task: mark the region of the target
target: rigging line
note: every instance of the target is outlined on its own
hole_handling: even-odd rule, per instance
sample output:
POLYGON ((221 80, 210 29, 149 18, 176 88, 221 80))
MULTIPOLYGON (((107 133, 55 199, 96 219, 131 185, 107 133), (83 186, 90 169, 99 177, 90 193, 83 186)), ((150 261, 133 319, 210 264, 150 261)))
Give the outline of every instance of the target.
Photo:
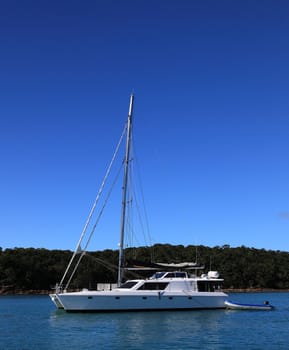
MULTIPOLYGON (((128 186, 127 191, 128 189, 127 196, 127 211, 126 209, 127 214, 125 220, 125 229, 126 233, 125 238, 125 245, 128 246, 132 246, 133 238, 133 234, 130 232, 133 232, 132 228, 133 226, 133 218, 132 205, 133 199, 131 190, 132 184, 131 175, 131 171, 132 170, 130 170, 128 176, 128 186)), ((132 161, 129 165, 129 168, 131 169, 132 166, 132 161)))
POLYGON ((149 243, 147 242, 151 240, 149 239, 147 239, 149 235, 146 232, 144 225, 143 217, 141 209, 139 204, 138 199, 136 195, 135 189, 133 190, 134 194, 136 211, 137 213, 140 227, 143 234, 143 236, 145 243, 147 246, 150 245, 150 241, 149 243))
MULTIPOLYGON (((145 227, 146 229, 143 228, 144 236, 145 240, 149 241, 148 242, 148 245, 152 246, 152 239, 150 234, 150 230, 148 216, 147 211, 144 194, 143 188, 141 174, 137 155, 135 158, 135 163, 136 165, 135 170, 136 168, 137 177, 139 181, 140 196, 140 200, 142 204, 143 210, 143 214, 144 224, 142 219, 141 221, 142 223, 142 227, 145 227)), ((134 146, 133 148, 134 153, 137 153, 135 152, 135 148, 134 146)), ((139 209, 139 205, 136 207, 139 209)), ((140 212, 139 210, 139 216, 140 214, 141 216, 140 212)), ((134 143, 133 142, 133 147, 134 145, 134 143)), ((136 199, 136 194, 135 197, 136 199)))
POLYGON ((111 187, 110 190, 107 195, 103 205, 98 215, 94 225, 93 226, 87 241, 83 250, 82 250, 79 258, 75 265, 73 270, 71 274, 70 275, 69 279, 66 284, 65 288, 66 290, 69 286, 72 279, 75 274, 80 263, 83 257, 86 253, 86 250, 93 235, 95 231, 96 227, 99 222, 100 219, 107 204, 109 198, 120 174, 121 168, 122 170, 122 164, 119 168, 119 169, 111 187))
POLYGON ((74 275, 80 263, 80 262, 85 254, 87 252, 83 251, 82 251, 78 260, 74 267, 74 268, 71 274, 70 275, 70 276, 67 283, 66 284, 64 290, 67 290, 74 275))
MULTIPOLYGON (((133 162, 130 162, 130 168, 128 182, 128 197, 130 198, 127 203, 131 205, 127 207, 127 212, 126 225, 127 229, 126 240, 126 244, 129 246, 133 246, 134 239, 139 245, 140 243, 138 238, 134 229, 134 225, 133 221, 134 217, 136 218, 144 240, 146 246, 151 246, 152 239, 151 239, 149 231, 148 218, 144 200, 143 189, 140 176, 139 167, 137 173, 138 182, 133 181, 134 177, 133 174, 135 167, 132 166, 133 162), (131 204, 133 200, 135 204, 132 208, 131 204), (133 208, 136 208, 135 215, 133 212, 133 208), (137 186, 140 193, 136 188, 137 186)), ((135 150, 132 146, 131 153, 131 159, 136 160, 133 154, 135 150)))
POLYGON ((142 232, 145 230, 143 230, 142 219, 138 209, 138 203, 135 191, 130 177, 130 200, 128 201, 126 223, 126 245, 132 247, 135 243, 140 244, 139 238, 137 234, 136 233, 136 228, 138 231, 139 225, 142 232), (137 223, 135 223, 135 219, 137 219, 137 223), (132 205, 132 202, 134 202, 134 205, 132 205), (135 211, 136 213, 138 215, 135 215, 135 211), (136 207, 136 211, 134 210, 136 207))
POLYGON ((120 175, 120 173, 122 169, 122 165, 121 164, 110 189, 106 197, 103 205, 98 215, 94 225, 93 225, 92 229, 85 246, 84 249, 84 251, 86 251, 86 247, 87 248, 95 230, 97 225, 98 224, 100 219, 107 204, 112 192, 115 185, 120 175))
POLYGON ((87 255, 90 259, 94 260, 101 265, 105 267, 109 270, 113 272, 117 272, 118 266, 114 264, 110 263, 107 261, 105 261, 99 258, 95 257, 91 255, 87 255))
POLYGON ((89 214, 89 215, 83 229, 75 250, 71 259, 68 265, 60 282, 60 286, 62 285, 67 274, 76 255, 79 252, 81 243, 85 235, 88 226, 90 222, 99 199, 102 192, 105 184, 110 172, 115 159, 118 152, 127 128, 127 124, 126 123, 122 133, 110 163, 108 167, 97 195, 94 202, 89 214))
MULTIPOLYGON (((86 256, 92 260, 96 261, 96 262, 105 267, 112 272, 116 272, 118 268, 118 266, 107 261, 105 261, 99 258, 93 256, 89 254, 87 255, 86 256)), ((139 274, 135 272, 131 271, 129 271, 130 274, 135 277, 139 277, 139 274)))

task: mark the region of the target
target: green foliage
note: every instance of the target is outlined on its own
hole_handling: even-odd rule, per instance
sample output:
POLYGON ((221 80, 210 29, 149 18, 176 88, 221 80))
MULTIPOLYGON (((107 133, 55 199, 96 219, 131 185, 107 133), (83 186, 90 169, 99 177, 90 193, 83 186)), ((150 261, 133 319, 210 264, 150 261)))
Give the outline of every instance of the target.
MULTIPOLYGON (((156 262, 176 263, 185 261, 192 262, 196 261, 205 266, 205 270, 218 270, 225 281, 224 288, 258 288, 289 289, 289 253, 285 252, 243 247, 231 248, 228 244, 221 247, 211 247, 189 245, 185 247, 181 245, 175 246, 167 244, 157 244, 150 248, 146 247, 130 248, 125 249, 125 258, 129 261, 140 261, 144 264, 150 264, 156 262)), ((0 292, 13 292, 50 290, 61 278, 72 255, 71 251, 52 250, 28 248, 0 249, 0 292)), ((100 252, 89 252, 84 255, 76 274, 72 282, 72 286, 78 288, 86 287, 93 288, 96 283, 115 282, 117 277, 118 250, 105 250, 100 252)))

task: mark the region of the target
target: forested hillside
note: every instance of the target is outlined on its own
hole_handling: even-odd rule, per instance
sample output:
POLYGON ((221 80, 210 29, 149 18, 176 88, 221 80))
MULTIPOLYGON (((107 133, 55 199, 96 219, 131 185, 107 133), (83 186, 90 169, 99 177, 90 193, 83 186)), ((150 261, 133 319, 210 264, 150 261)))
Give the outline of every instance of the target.
MULTIPOLYGON (((217 269, 225 280, 223 288, 256 288, 289 289, 289 252, 265 250, 244 247, 232 248, 228 246, 217 247, 193 246, 174 246, 166 244, 156 244, 152 248, 144 247, 126 249, 125 254, 127 261, 136 260, 148 264, 155 262, 173 262, 196 261, 205 266, 205 271, 217 269)), ((0 289, 2 293, 33 292, 48 291, 60 281, 68 262, 72 255, 71 251, 52 250, 28 248, 0 249, 0 289)), ((72 283, 74 288, 93 287, 98 282, 116 282, 116 267, 118 259, 118 250, 106 250, 94 252, 87 252, 83 259, 72 283)))

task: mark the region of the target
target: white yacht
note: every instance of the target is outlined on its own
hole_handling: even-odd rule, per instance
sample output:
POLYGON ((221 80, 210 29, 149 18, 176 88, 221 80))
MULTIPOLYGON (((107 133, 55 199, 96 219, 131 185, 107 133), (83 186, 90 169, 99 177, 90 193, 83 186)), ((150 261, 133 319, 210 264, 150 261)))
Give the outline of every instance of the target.
POLYGON ((63 293, 59 293, 55 295, 57 307, 62 307, 67 311, 74 312, 121 311, 162 310, 210 309, 214 309, 225 308, 225 302, 227 295, 221 291, 221 284, 223 280, 219 278, 217 271, 211 271, 206 275, 189 277, 187 272, 178 271, 174 272, 157 272, 149 279, 129 280, 115 289, 110 291, 95 291, 83 290, 79 292, 63 293))
MULTIPOLYGON (((125 221, 127 197, 127 186, 130 157, 131 131, 134 96, 131 95, 130 100, 128 118, 126 126, 126 148, 124 166, 124 174, 122 190, 122 199, 121 222, 117 287, 111 290, 100 291, 83 289, 82 291, 72 292, 68 292, 68 287, 73 276, 85 252, 79 248, 87 227, 86 223, 75 251, 61 281, 54 294, 50 295, 51 299, 58 308, 62 308, 69 312, 93 312, 116 311, 164 310, 207 309, 216 309, 225 308, 225 301, 228 295, 221 291, 223 279, 219 278, 218 271, 210 271, 206 274, 198 275, 197 271, 201 268, 194 263, 168 264, 158 264, 159 270, 165 268, 169 271, 160 272, 162 271, 155 272, 153 276, 147 279, 136 279, 128 280, 123 284, 124 260, 124 247, 125 221), (73 271, 66 284, 63 283, 71 267, 73 271), (72 263, 77 256, 79 260, 73 265, 72 263), (194 271, 193 275, 190 271, 194 271)), ((95 203, 89 216, 90 220, 93 211, 97 203, 95 203)))

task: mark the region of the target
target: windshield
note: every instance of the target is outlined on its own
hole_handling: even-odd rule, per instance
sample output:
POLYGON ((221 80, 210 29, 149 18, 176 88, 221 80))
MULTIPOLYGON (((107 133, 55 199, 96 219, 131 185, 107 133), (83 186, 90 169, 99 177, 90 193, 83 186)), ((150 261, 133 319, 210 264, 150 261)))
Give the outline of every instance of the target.
POLYGON ((125 283, 119 287, 117 288, 121 288, 130 289, 138 283, 134 281, 129 281, 125 283))
POLYGON ((153 279, 157 279, 162 278, 165 274, 167 272, 157 272, 150 278, 153 279))

